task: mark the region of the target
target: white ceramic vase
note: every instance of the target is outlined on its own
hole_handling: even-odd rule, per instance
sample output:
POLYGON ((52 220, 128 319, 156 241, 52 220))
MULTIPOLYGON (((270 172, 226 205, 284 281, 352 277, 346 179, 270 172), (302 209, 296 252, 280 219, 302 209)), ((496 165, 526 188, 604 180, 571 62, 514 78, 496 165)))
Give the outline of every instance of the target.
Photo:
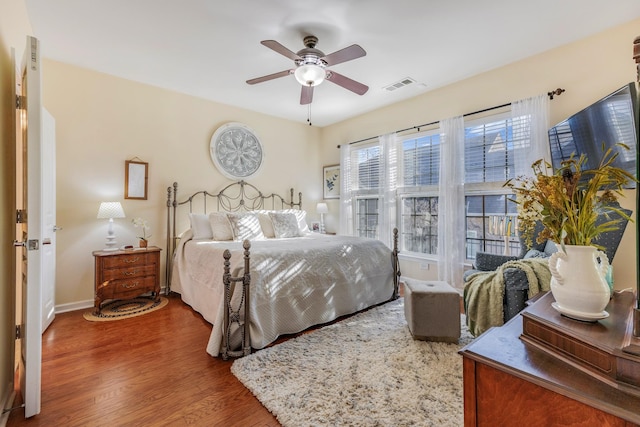
POLYGON ((552 276, 550 287, 556 302, 552 304, 555 309, 564 315, 576 319, 586 321, 594 321, 608 317, 608 313, 604 310, 610 299, 611 292, 606 280, 606 275, 609 268, 609 261, 606 254, 592 246, 565 245, 566 253, 561 250, 551 256, 549 260, 549 266, 552 276))

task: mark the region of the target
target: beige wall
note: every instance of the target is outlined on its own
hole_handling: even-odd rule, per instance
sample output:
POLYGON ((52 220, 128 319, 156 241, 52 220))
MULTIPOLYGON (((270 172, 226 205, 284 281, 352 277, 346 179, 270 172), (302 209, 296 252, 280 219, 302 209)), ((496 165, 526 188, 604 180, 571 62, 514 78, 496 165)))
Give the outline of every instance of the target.
MULTIPOLYGON (((579 41, 473 77, 458 83, 437 89, 415 98, 322 129, 322 141, 321 164, 339 163, 339 152, 336 145, 391 132, 409 127, 475 111, 548 92, 559 87, 567 91, 551 102, 551 124, 556 123, 636 78, 635 65, 632 59, 633 40, 640 34, 640 20, 636 20, 625 25, 579 41)), ((617 288, 635 287, 636 273, 635 226, 631 225, 627 230, 619 251, 614 260, 614 270, 617 288)), ((418 278, 437 278, 436 265, 430 265, 428 270, 420 268, 420 263, 402 262, 403 273, 418 278)), ((330 202, 330 212, 326 220, 329 226, 338 226, 338 202, 330 202)), ((635 210, 634 192, 621 204, 635 210)))
POLYGON ((9 386, 13 380, 12 355, 14 344, 12 329, 14 312, 14 286, 12 280, 12 269, 13 251, 10 243, 14 237, 13 219, 15 210, 14 185, 14 124, 15 111, 14 107, 15 91, 11 84, 13 70, 11 58, 11 49, 15 48, 15 56, 20 63, 26 42, 26 36, 31 34, 31 27, 23 0, 0 0, 0 70, 0 141, 2 148, 0 158, 0 203, 0 256, 0 402, 4 402, 9 386))
POLYGON ((93 300, 94 291, 93 276, 94 272, 92 252, 104 247, 107 225, 106 220, 96 220, 99 201, 121 201, 127 218, 114 220, 118 245, 137 244, 136 231, 130 219, 143 216, 152 226, 150 244, 166 249, 166 189, 176 180, 179 185, 179 194, 186 195, 202 189, 218 191, 231 182, 218 172, 208 153, 210 138, 217 128, 226 122, 242 122, 256 132, 264 146, 265 162, 258 175, 247 180, 265 191, 286 195, 291 186, 303 193, 303 203, 313 221, 317 218, 314 205, 321 196, 321 166, 319 162, 319 130, 304 123, 291 122, 122 79, 53 61, 44 61, 44 105, 56 120, 57 166, 57 224, 64 228, 57 235, 56 305, 61 309, 73 309, 77 304, 93 300), (147 201, 124 200, 124 162, 135 157, 149 163, 149 192, 147 201))

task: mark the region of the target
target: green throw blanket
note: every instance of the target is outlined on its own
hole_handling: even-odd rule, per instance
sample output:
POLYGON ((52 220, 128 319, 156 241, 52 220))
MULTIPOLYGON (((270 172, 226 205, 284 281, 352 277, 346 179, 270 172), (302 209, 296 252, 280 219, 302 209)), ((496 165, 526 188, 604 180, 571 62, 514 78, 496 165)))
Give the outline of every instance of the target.
POLYGON ((465 309, 468 328, 475 337, 494 326, 501 326, 504 322, 504 309, 503 305, 505 286, 503 273, 506 268, 518 268, 525 272, 529 283, 528 298, 532 297, 541 291, 549 291, 551 276, 548 265, 548 258, 530 258, 519 260, 509 261, 503 264, 494 271, 486 272, 480 272, 473 274, 467 278, 464 291, 465 309))

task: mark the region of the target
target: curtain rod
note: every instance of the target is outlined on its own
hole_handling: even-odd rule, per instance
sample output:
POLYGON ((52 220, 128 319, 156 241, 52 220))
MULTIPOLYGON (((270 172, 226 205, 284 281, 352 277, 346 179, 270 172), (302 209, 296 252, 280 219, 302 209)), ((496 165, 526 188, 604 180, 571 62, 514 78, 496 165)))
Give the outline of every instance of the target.
MULTIPOLYGON (((493 110, 506 107, 511 105, 511 103, 506 103, 501 105, 495 106, 472 112, 463 114, 463 117, 465 117, 490 111, 493 110)), ((405 129, 397 130, 392 133, 399 133, 415 129, 420 130, 420 128, 437 124, 441 121, 439 120, 432 122, 414 126, 405 129)), ((546 93, 548 97, 549 95, 550 100, 554 100, 554 96, 558 96, 565 92, 565 89, 558 88, 552 91, 546 93)), ((378 138, 379 136, 370 137, 348 143, 350 145, 378 138)), ((341 147, 341 145, 337 145, 337 149, 341 147)))

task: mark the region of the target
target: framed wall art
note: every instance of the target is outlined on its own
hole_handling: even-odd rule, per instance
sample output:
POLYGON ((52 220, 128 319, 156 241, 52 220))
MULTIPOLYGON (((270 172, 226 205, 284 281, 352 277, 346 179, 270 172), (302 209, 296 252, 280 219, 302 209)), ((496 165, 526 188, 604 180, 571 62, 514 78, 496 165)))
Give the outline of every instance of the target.
POLYGON ((264 162, 264 149, 257 135, 247 126, 241 123, 232 122, 220 126, 214 133, 210 141, 210 155, 215 165, 222 174, 228 178, 233 179, 246 179, 258 173, 264 162))
POLYGON ((125 163, 125 191, 124 198, 128 199, 147 200, 148 178, 148 163, 140 161, 128 160, 125 163))
POLYGON ((324 199, 340 199, 340 189, 341 185, 340 180, 340 165, 333 165, 329 166, 323 166, 323 195, 324 199))

